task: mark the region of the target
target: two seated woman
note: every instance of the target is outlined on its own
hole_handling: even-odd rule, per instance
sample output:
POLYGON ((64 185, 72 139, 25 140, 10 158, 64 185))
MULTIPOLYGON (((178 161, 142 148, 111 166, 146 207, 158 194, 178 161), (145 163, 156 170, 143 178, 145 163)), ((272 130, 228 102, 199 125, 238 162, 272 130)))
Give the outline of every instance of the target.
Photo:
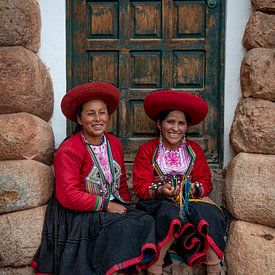
POLYGON ((63 98, 61 105, 64 116, 79 125, 79 131, 61 144, 56 153, 54 161, 54 167, 56 179, 55 194, 49 202, 46 212, 41 244, 34 258, 32 265, 38 274, 78 275, 97 274, 112 274, 117 271, 130 274, 146 269, 148 274, 161 274, 166 253, 171 245, 182 259, 191 266, 197 266, 205 263, 209 274, 219 274, 224 247, 225 221, 221 210, 207 197, 212 189, 211 175, 203 152, 199 144, 185 138, 188 126, 200 123, 206 116, 208 109, 207 103, 199 97, 182 92, 167 90, 160 90, 152 93, 145 98, 144 107, 148 116, 156 122, 161 136, 143 145, 138 151, 133 169, 133 181, 134 193, 139 199, 136 208, 130 205, 131 198, 126 181, 126 176, 122 146, 116 137, 106 132, 109 117, 119 105, 119 91, 113 85, 101 82, 81 84, 67 93, 63 98))

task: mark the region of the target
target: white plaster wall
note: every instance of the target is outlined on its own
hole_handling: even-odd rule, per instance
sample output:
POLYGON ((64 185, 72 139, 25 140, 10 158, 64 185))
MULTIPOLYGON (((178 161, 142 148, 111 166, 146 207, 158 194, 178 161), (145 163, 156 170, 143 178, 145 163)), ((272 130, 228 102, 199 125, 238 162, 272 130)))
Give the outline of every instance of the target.
MULTIPOLYGON (((62 98, 66 91, 66 36, 65 22, 66 18, 65 7, 65 0, 39 0, 40 4, 42 21, 41 46, 39 54, 44 63, 48 66, 53 81, 55 98, 54 113, 51 121, 55 136, 56 148, 66 136, 66 121, 60 109, 60 103, 62 98)), ((226 166, 233 156, 229 143, 229 134, 236 106, 241 96, 240 85, 240 65, 245 52, 243 49, 241 41, 243 36, 245 26, 251 13, 250 0, 227 0, 226 9, 225 66, 225 82, 224 87, 225 91, 224 118, 224 166, 226 166)))
POLYGON ((225 67, 224 100, 224 166, 226 166, 233 157, 234 155, 229 143, 229 133, 237 103, 242 95, 240 85, 240 66, 245 53, 245 51, 242 46, 242 40, 246 24, 248 21, 251 14, 251 9, 250 0, 227 0, 226 11, 225 51, 225 67))
POLYGON ((51 121, 55 137, 55 143, 57 148, 66 136, 66 120, 60 109, 60 103, 63 96, 66 92, 66 15, 65 0, 39 0, 40 5, 42 25, 41 34, 41 46, 38 54, 49 70, 53 82, 54 94, 54 112, 51 121))

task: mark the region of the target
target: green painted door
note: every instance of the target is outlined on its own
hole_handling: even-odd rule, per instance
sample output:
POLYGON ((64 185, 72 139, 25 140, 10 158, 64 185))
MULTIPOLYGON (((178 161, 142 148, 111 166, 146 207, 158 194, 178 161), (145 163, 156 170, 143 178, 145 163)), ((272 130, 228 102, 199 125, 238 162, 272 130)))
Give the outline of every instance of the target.
POLYGON ((196 1, 173 1, 169 0, 157 1, 97 1, 67 0, 67 67, 68 89, 88 81, 104 81, 111 82, 120 89, 121 101, 118 111, 112 116, 110 130, 119 137, 123 144, 125 152, 125 161, 130 164, 133 162, 137 148, 143 143, 155 136, 156 132, 155 126, 146 116, 143 110, 143 100, 146 95, 158 88, 169 88, 183 90, 200 96, 208 101, 210 110, 206 120, 197 127, 190 128, 189 137, 199 142, 205 150, 209 162, 214 169, 222 166, 223 102, 223 51, 224 33, 223 29, 224 21, 224 1, 220 0, 196 1))

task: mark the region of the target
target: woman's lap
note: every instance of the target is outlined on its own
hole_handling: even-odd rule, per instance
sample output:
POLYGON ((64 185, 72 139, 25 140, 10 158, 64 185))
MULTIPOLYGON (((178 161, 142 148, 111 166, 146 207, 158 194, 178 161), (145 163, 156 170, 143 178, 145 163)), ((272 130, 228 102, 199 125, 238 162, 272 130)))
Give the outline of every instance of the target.
POLYGON ((135 258, 135 261, 139 261, 138 257, 141 253, 154 253, 155 247, 154 219, 146 213, 127 206, 127 214, 123 215, 104 212, 79 212, 71 211, 60 206, 56 199, 52 198, 49 202, 45 218, 41 245, 34 258, 38 265, 38 272, 44 273, 73 274, 103 274, 114 265, 121 263, 128 265, 132 264, 131 259, 135 258))
POLYGON ((162 200, 140 201, 136 207, 146 212, 155 217, 156 223, 157 244, 162 244, 167 242, 167 238, 169 238, 172 225, 177 221, 181 221, 181 226, 177 222, 177 226, 173 228, 174 232, 174 235, 177 239, 174 246, 175 249, 185 262, 191 265, 199 265, 204 261, 205 255, 210 245, 211 245, 220 258, 226 245, 224 239, 226 228, 226 224, 223 213, 216 205, 203 202, 190 202, 189 207, 189 213, 185 221, 179 218, 179 207, 174 204, 171 200, 164 199, 162 200), (166 222, 166 226, 162 224, 166 222))

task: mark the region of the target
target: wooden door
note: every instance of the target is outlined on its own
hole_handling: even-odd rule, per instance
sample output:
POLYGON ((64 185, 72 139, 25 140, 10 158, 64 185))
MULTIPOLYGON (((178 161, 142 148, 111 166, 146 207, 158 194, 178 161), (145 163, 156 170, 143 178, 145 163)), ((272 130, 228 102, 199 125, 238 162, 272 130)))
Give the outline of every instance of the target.
POLYGON ((198 95, 207 100, 209 104, 210 110, 206 120, 198 126, 189 129, 189 137, 199 142, 205 150, 208 160, 212 167, 220 167, 222 163, 223 103, 223 49, 224 1, 214 0, 201 1, 197 0, 183 1, 164 0, 160 1, 97 1, 67 0, 67 57, 68 89, 88 81, 109 81, 119 88, 121 96, 121 102, 118 110, 112 117, 110 130, 121 139, 124 149, 126 163, 132 164, 138 147, 142 144, 156 135, 156 127, 146 116, 143 109, 143 98, 154 90, 160 88, 169 88, 181 90, 198 95))

